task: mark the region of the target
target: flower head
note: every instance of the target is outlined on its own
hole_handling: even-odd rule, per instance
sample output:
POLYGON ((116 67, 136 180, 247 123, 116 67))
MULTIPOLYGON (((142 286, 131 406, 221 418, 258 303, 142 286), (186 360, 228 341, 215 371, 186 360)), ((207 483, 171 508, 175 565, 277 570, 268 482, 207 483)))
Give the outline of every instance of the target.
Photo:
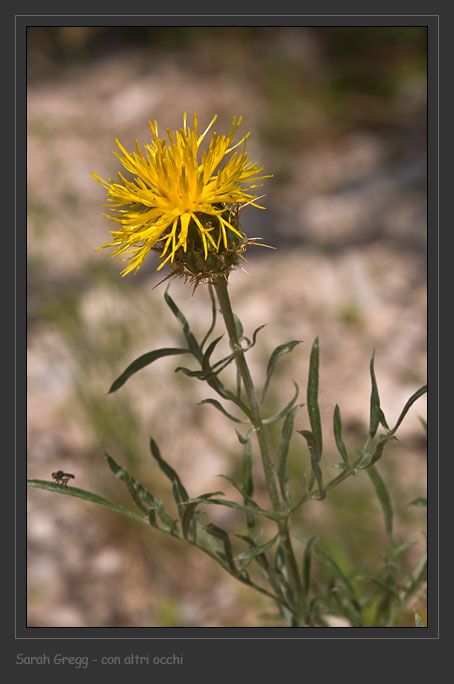
MULTIPOLYGON (((188 251, 199 249, 205 263, 213 255, 234 251, 246 239, 239 229, 238 204, 243 202, 261 208, 255 201, 257 197, 248 191, 261 187, 255 182, 268 177, 258 175, 263 169, 249 160, 245 151, 248 134, 233 145, 233 139, 243 117, 234 117, 228 137, 214 132, 206 149, 199 149, 216 119, 216 115, 202 134, 198 134, 197 117, 194 113, 193 130, 189 128, 184 113, 183 128, 173 133, 167 128, 167 139, 159 138, 157 122, 149 122, 152 139, 143 152, 136 140, 136 152, 130 153, 116 140, 122 154, 115 153, 125 169, 135 176, 130 181, 118 172, 121 183, 103 180, 95 174, 91 174, 107 191, 108 207, 118 215, 106 217, 121 225, 119 229, 111 231, 112 240, 103 247, 114 247, 111 255, 130 262, 122 275, 138 269, 151 249, 159 251, 162 261, 158 270, 168 263, 180 263, 188 251)), ((193 276, 191 258, 189 268, 193 276)), ((187 271, 188 263, 181 267, 187 271)))

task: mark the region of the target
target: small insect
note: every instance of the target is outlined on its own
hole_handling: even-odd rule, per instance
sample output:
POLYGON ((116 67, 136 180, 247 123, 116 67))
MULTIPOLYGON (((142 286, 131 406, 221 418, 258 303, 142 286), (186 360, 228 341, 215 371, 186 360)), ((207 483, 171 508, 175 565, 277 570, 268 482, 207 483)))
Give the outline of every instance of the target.
POLYGON ((52 473, 52 478, 57 482, 55 483, 60 484, 66 486, 67 486, 68 483, 70 478, 74 479, 76 477, 72 474, 64 472, 60 470, 52 473))

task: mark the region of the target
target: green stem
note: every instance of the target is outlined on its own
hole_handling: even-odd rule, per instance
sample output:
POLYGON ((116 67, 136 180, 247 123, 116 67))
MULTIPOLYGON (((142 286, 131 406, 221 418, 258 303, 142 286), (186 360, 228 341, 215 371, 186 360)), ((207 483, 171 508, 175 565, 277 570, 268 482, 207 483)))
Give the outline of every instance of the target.
MULTIPOLYGON (((256 433, 262 461, 268 493, 275 512, 282 512, 283 510, 273 469, 265 426, 262 420, 260 405, 255 390, 253 382, 238 335, 228 293, 227 284, 225 278, 220 278, 214 283, 221 310, 229 337, 236 364, 242 379, 247 397, 254 427, 256 433)), ((296 599, 299 605, 298 612, 302 616, 307 614, 302 584, 292 544, 288 526, 288 517, 278 523, 279 531, 285 553, 288 578, 296 599)))
POLYGON ((235 322, 227 289, 227 282, 222 278, 216 282, 216 291, 234 355, 236 364, 242 378, 248 400, 251 413, 252 419, 260 449, 265 473, 267 486, 274 511, 279 512, 282 510, 275 478, 269 452, 268 442, 264 426, 262 421, 260 407, 255 390, 252 378, 246 361, 244 352, 238 339, 235 322))

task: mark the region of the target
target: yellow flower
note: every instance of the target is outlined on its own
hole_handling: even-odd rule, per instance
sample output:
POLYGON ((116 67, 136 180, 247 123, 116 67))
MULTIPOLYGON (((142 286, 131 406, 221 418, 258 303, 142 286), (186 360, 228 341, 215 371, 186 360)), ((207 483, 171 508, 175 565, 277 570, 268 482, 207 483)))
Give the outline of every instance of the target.
POLYGON ((139 269, 150 249, 159 249, 163 260, 158 270, 169 261, 173 263, 177 250, 187 251, 189 227, 196 227, 202 239, 205 261, 209 252, 218 251, 221 245, 227 250, 229 230, 243 237, 231 222, 225 207, 243 202, 264 209, 253 201, 258 198, 247 191, 260 187, 255 182, 271 176, 257 176, 263 168, 249 161, 245 151, 248 134, 234 145, 233 139, 243 117, 234 117, 229 136, 220 136, 214 131, 206 151, 202 150, 199 160, 200 145, 217 118, 215 115, 203 134, 198 135, 197 117, 194 113, 193 131, 189 128, 184 113, 183 128, 173 133, 167 128, 168 140, 159 138, 157 122, 149 122, 152 139, 143 152, 136 140, 136 152, 130 153, 116 140, 122 154, 115 153, 126 170, 135 176, 131 181, 119 173, 120 184, 110 179, 106 181, 95 174, 91 174, 107 191, 108 206, 119 215, 106 217, 122 225, 120 230, 111 231, 113 240, 103 247, 115 247, 110 256, 121 256, 120 260, 131 261, 121 275, 139 269), (227 157, 242 144, 242 149, 227 157))

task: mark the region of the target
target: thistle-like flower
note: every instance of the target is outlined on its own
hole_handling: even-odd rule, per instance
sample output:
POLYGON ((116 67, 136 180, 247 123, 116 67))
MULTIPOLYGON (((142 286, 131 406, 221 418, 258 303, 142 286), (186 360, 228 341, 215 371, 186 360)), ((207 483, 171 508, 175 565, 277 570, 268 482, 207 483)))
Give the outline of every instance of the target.
POLYGON ((224 275, 236 264, 249 239, 240 231, 239 216, 240 202, 264 209, 255 202, 258 197, 248 192, 260 186, 255 182, 271 176, 258 175, 263 168, 250 161, 245 151, 248 134, 234 145, 233 139, 243 117, 234 117, 228 137, 213 132, 207 149, 200 150, 201 144, 216 120, 216 115, 202 134, 198 135, 197 117, 194 113, 193 131, 189 128, 184 113, 183 128, 173 133, 167 128, 168 140, 159 138, 157 122, 149 122, 152 140, 143 153, 136 140, 136 152, 130 153, 116 140, 122 154, 115 153, 126 170, 135 176, 129 181, 119 172, 120 183, 104 180, 95 174, 91 174, 107 191, 108 207, 118 215, 104 215, 121 225, 121 229, 110 231, 113 239, 103 247, 115 247, 110 255, 130 262, 121 275, 138 270, 150 250, 159 251, 162 261, 158 271, 168 262, 173 266, 172 274, 186 276, 197 282, 224 275))

